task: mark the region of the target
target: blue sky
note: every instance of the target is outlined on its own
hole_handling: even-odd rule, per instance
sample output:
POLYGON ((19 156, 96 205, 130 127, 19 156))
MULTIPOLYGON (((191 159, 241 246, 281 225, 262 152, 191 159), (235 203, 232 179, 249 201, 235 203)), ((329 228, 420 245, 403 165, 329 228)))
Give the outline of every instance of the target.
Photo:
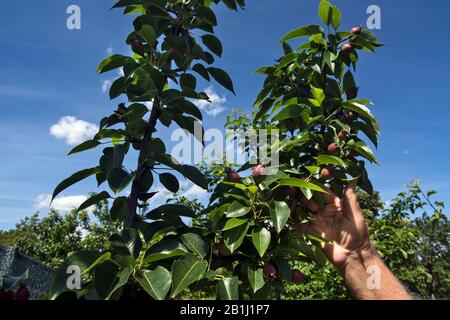
MULTIPOLYGON (((99 150, 67 158, 66 153, 72 148, 66 141, 80 138, 79 130, 92 130, 90 123, 96 124, 103 115, 109 114, 120 100, 111 102, 101 88, 114 78, 115 74, 96 75, 95 68, 108 52, 129 53, 123 40, 130 31, 130 17, 123 17, 120 11, 108 11, 114 0, 39 1, 1 1, 0 38, 0 133, 2 144, 0 150, 0 229, 10 229, 20 219, 38 210, 46 212, 45 203, 54 188, 60 181, 79 169, 96 166, 99 150), (66 25, 66 9, 72 3, 81 7, 82 30, 67 30, 66 25), (51 135, 49 128, 59 123, 51 135), (58 133, 67 139, 56 139, 58 133)), ((343 12, 343 30, 366 22, 366 8, 374 3, 382 8, 382 29, 374 31, 386 45, 375 54, 363 54, 356 78, 361 88, 360 96, 369 98, 375 102, 374 112, 382 126, 381 142, 377 154, 381 164, 368 169, 376 189, 381 191, 384 199, 390 199, 411 179, 419 178, 425 188, 436 188, 439 192, 438 198, 450 206, 449 134, 450 102, 448 91, 450 84, 450 69, 448 32, 450 28, 450 1, 414 1, 334 0, 343 12)), ((223 127, 225 115, 235 106, 249 111, 253 100, 261 87, 262 78, 254 74, 255 69, 272 63, 281 53, 278 39, 287 32, 301 25, 317 22, 317 0, 249 0, 247 9, 239 14, 218 7, 219 26, 217 30, 225 49, 223 57, 217 64, 227 70, 234 79, 237 96, 233 96, 213 83, 216 106, 226 110, 216 116, 205 116, 208 127, 223 127)), ((78 201, 96 186, 92 179, 63 192, 62 196, 66 201, 62 206, 78 201)), ((198 196, 197 190, 191 190, 191 196, 198 196)), ((206 89, 209 84, 200 83, 206 89)))

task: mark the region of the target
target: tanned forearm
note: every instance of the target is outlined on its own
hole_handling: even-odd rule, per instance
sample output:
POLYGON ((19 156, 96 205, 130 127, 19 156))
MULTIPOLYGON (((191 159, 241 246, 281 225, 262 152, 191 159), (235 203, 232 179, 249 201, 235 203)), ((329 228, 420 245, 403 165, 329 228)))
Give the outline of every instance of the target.
POLYGON ((365 251, 353 254, 348 259, 344 267, 340 271, 353 295, 356 299, 363 300, 411 300, 412 298, 404 287, 390 271, 382 260, 373 247, 365 251))

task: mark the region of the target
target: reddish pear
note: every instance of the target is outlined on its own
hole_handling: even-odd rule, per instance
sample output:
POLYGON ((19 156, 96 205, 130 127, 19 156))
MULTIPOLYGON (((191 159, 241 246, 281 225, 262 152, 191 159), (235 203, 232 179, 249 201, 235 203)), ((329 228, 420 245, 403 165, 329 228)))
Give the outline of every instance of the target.
POLYGON ((354 87, 350 89, 349 89, 347 93, 346 91, 347 99, 348 100, 352 100, 356 98, 358 94, 359 88, 360 87, 354 87))
POLYGON ((303 273, 299 270, 297 269, 293 269, 291 273, 292 281, 293 283, 297 284, 301 284, 305 282, 305 277, 303 273))
POLYGON ((270 264, 266 264, 263 269, 263 273, 265 278, 272 279, 276 279, 277 277, 277 272, 276 268, 272 265, 270 264))
POLYGON ((363 29, 364 28, 360 25, 361 26, 357 26, 351 29, 350 33, 355 34, 353 35, 357 35, 360 34, 363 29))
POLYGON ((334 177, 335 171, 334 167, 330 166, 326 167, 321 170, 321 177, 327 180, 332 179, 334 177))
POLYGON ((145 52, 145 48, 143 44, 140 40, 136 39, 134 39, 131 46, 133 51, 134 52, 139 55, 144 56, 145 52))
POLYGON ((22 284, 21 284, 16 292, 15 296, 15 300, 20 300, 22 301, 29 300, 30 294, 30 293, 26 285, 22 284))
POLYGON ((236 183, 240 183, 241 182, 241 178, 239 174, 235 172, 231 171, 230 170, 227 174, 227 178, 228 182, 236 183))
POLYGON ((125 104, 126 103, 120 103, 118 106, 118 111, 121 113, 123 113, 127 112, 128 109, 127 108, 125 104))
POLYGON ((342 130, 338 133, 338 137, 340 140, 344 140, 347 136, 347 131, 343 130, 342 130))
POLYGON ((173 60, 179 52, 179 49, 175 47, 168 49, 168 56, 169 60, 173 60))
POLYGON ((267 175, 266 174, 266 169, 264 165, 260 164, 253 168, 252 173, 253 177, 255 178, 259 177, 267 175))
POLYGON ((351 54, 349 53, 353 52, 354 48, 351 44, 347 43, 342 46, 341 51, 346 54, 351 54))
POLYGON ((295 198, 297 197, 299 193, 299 189, 294 187, 290 187, 288 190, 287 195, 291 198, 295 198))
POLYGON ((287 129, 291 132, 295 131, 296 127, 297 127, 296 122, 291 118, 290 118, 286 120, 285 124, 287 129))
POLYGON ((338 144, 336 143, 332 143, 328 145, 327 149, 328 153, 335 155, 338 155, 340 150, 340 148, 338 144))

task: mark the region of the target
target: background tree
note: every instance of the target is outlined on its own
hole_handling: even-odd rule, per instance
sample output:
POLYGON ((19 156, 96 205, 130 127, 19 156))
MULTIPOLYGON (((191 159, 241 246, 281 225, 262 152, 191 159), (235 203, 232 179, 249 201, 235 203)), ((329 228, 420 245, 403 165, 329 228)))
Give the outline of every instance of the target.
POLYGON ((118 230, 119 224, 112 222, 109 213, 109 207, 107 201, 104 201, 95 206, 91 213, 85 211, 79 212, 74 210, 66 214, 61 213, 55 210, 51 210, 47 216, 40 218, 38 213, 23 219, 16 225, 15 229, 4 234, 14 235, 10 241, 0 243, 6 246, 16 247, 21 252, 51 267, 59 267, 66 257, 72 252, 82 250, 106 250, 109 246, 109 237, 118 230))

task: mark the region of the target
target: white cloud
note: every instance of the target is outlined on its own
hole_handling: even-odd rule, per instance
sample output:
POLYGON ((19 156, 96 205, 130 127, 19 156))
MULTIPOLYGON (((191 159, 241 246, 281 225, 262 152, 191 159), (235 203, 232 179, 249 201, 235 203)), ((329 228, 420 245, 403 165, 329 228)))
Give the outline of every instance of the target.
POLYGON ((185 189, 185 191, 181 193, 181 195, 187 198, 191 199, 195 199, 199 200, 207 196, 208 192, 200 187, 196 185, 192 184, 189 188, 185 189))
POLYGON ((102 84, 101 88, 103 93, 106 93, 108 91, 112 84, 112 81, 110 80, 102 80, 102 84))
MULTIPOLYGON (((52 209, 64 212, 67 212, 77 208, 85 201, 87 200, 87 196, 81 195, 69 196, 56 198, 50 206, 52 196, 48 194, 40 194, 35 200, 33 206, 34 210, 43 209, 52 209)), ((90 207, 86 210, 90 211, 90 207)))
MULTIPOLYGON (((200 200, 204 198, 208 195, 207 191, 203 189, 189 181, 180 181, 180 190, 178 194, 185 197, 189 199, 195 199, 200 200)), ((165 201, 173 197, 173 193, 169 191, 161 185, 160 185, 153 191, 158 192, 150 201, 153 205, 157 205, 167 202, 165 201)))
POLYGON ((51 135, 52 135, 58 139, 64 139, 68 145, 76 145, 81 143, 93 137, 99 130, 98 126, 94 124, 87 122, 83 120, 79 120, 72 116, 66 116, 61 118, 58 123, 51 126, 50 131, 51 135))
POLYGON ((205 101, 207 100, 197 100, 193 101, 196 105, 208 115, 214 117, 226 110, 225 109, 224 105, 227 101, 226 97, 224 96, 221 97, 214 91, 212 85, 205 90, 205 92, 209 97, 211 102, 205 101))
POLYGON ((107 55, 109 56, 113 55, 114 51, 112 47, 111 46, 107 48, 106 51, 107 55))

